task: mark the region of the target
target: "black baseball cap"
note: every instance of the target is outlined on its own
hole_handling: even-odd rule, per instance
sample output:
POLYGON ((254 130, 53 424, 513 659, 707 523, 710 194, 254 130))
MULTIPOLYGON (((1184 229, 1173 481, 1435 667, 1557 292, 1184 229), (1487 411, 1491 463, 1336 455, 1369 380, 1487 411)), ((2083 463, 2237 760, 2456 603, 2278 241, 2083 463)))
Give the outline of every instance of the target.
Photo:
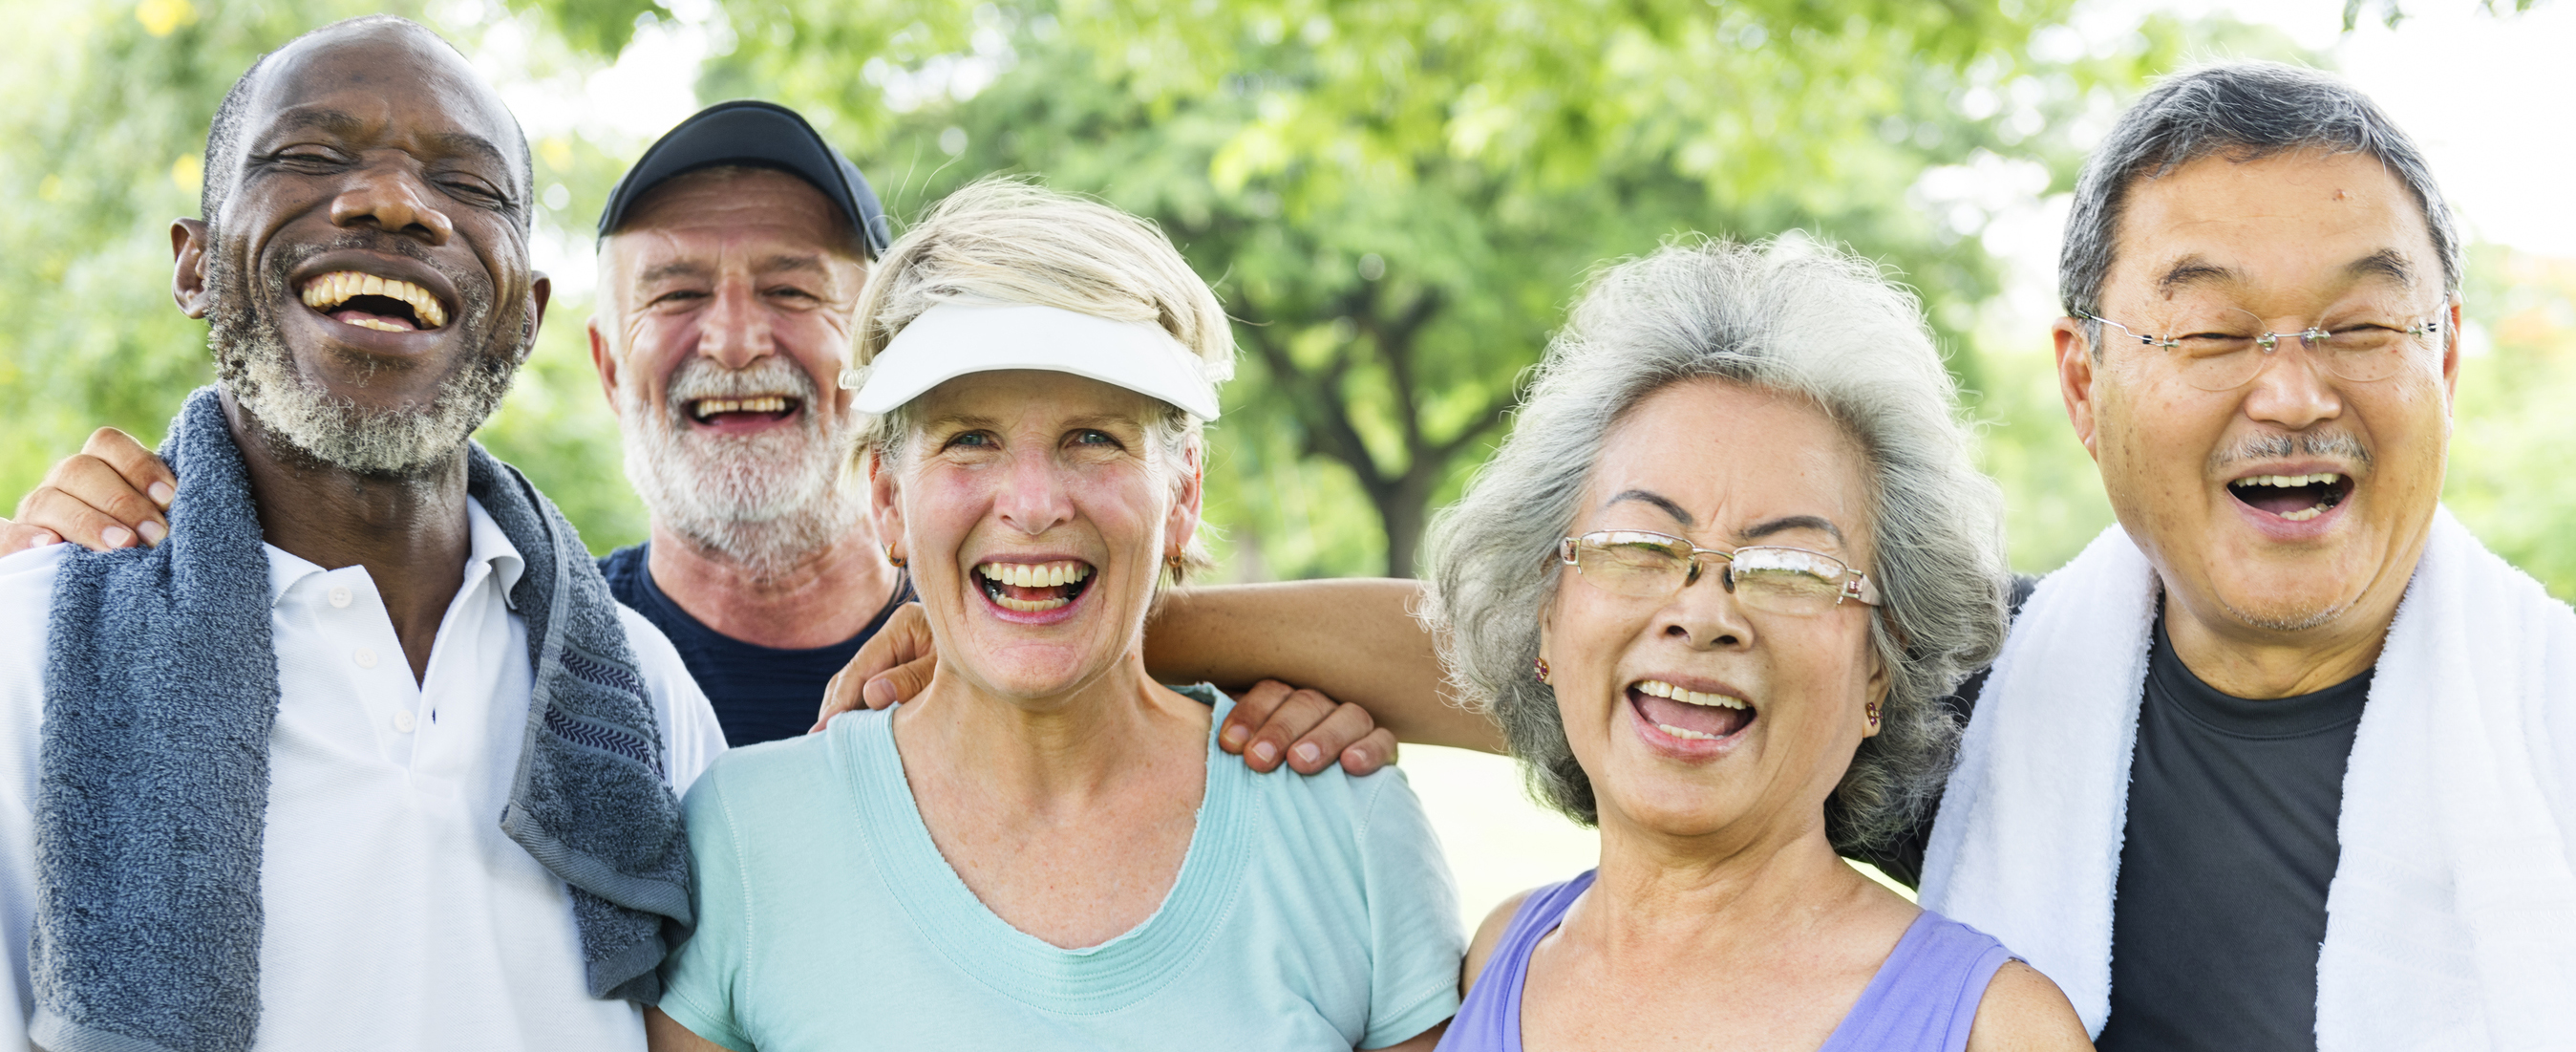
POLYGON ((653 186, 690 171, 721 165, 742 165, 780 169, 810 182, 837 205, 861 233, 871 257, 881 256, 891 244, 890 224, 873 189, 854 164, 826 142, 800 114, 784 106, 756 100, 736 100, 716 104, 694 114, 657 140, 617 182, 600 217, 598 236, 603 239, 619 227, 631 209, 653 186))

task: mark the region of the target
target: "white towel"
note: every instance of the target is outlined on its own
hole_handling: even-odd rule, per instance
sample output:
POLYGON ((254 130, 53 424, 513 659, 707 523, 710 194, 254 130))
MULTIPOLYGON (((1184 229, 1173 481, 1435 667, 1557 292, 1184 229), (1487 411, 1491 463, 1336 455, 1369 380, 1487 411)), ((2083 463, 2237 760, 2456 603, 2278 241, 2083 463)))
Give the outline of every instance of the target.
MULTIPOLYGON (((2488 551, 2443 508, 2383 648, 2347 769, 2338 832, 2342 852, 2327 901, 2328 930, 2319 961, 2319 1049, 2568 1048, 2573 1031, 2565 1009, 2576 988, 2576 682, 2576 613, 2488 551)), ((2158 588, 2152 567, 2117 525, 2034 591, 1978 701, 1926 853, 1922 905, 1992 933, 2059 984, 2094 1035, 2108 1018, 2111 921, 2132 753, 2158 588)))

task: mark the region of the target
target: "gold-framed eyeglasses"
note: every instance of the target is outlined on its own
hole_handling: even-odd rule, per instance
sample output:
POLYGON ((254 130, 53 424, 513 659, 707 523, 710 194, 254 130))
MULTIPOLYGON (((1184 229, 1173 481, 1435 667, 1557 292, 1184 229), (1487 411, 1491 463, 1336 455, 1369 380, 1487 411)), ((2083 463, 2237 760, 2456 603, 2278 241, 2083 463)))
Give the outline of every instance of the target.
POLYGON ((1587 582, 1612 593, 1636 598, 1667 599, 1700 578, 1710 557, 1723 561, 1718 571, 1721 584, 1749 609, 1803 616, 1825 613, 1847 599, 1876 608, 1883 602, 1873 581, 1837 558, 1807 549, 1775 546, 1742 546, 1731 551, 1697 547, 1684 538, 1648 531, 1607 530, 1566 537, 1560 543, 1559 560, 1575 568, 1587 582))
POLYGON ((2331 374, 2347 381, 2366 383, 2386 379, 2403 370, 2410 350, 2419 346, 2420 339, 2441 332, 2443 312, 2409 325, 2364 321, 2329 329, 2314 326, 2294 332, 2266 332, 2256 314, 2233 308, 2210 316, 2208 320, 2178 328, 2175 335, 2144 335, 2119 322, 2079 312, 2077 316, 2109 326, 2146 346, 2168 351, 2185 381, 2200 389, 2215 392, 2232 390, 2254 380, 2284 339, 2299 343, 2331 374))

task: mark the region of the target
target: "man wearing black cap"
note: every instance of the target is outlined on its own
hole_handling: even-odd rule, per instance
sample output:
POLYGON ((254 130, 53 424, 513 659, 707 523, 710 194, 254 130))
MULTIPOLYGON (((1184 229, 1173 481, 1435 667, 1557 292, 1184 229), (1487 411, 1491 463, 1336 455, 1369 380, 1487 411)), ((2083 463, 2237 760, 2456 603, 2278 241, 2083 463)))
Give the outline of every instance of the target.
POLYGON ((858 415, 838 383, 865 264, 888 243, 887 221, 866 179, 792 110, 764 102, 736 101, 711 106, 664 135, 618 183, 599 222, 599 299, 588 329, 592 356, 623 433, 627 474, 651 512, 651 540, 605 556, 600 563, 615 595, 669 635, 714 703, 730 744, 741 745, 797 735, 809 727, 823 685, 874 631, 907 589, 878 550, 865 515, 866 492, 843 473, 858 415))

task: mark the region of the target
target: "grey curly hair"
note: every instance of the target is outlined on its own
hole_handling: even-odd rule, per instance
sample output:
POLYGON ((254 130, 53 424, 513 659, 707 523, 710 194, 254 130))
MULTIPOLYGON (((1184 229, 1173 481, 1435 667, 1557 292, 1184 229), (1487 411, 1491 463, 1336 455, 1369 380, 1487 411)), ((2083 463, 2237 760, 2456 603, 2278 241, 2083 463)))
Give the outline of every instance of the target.
POLYGON ((1954 755, 1960 728, 1938 700, 2000 649, 2009 579, 2002 543, 1999 488, 1975 468, 1969 430, 1955 411, 1955 389, 1911 296, 1866 261, 1805 243, 1735 244, 1691 237, 1598 274, 1540 365, 1510 437, 1432 527, 1425 618, 1444 633, 1444 659, 1458 695, 1499 721, 1536 797, 1588 825, 1599 819, 1592 786, 1569 746, 1553 689, 1531 677, 1543 617, 1563 577, 1555 551, 1577 517, 1580 499, 1612 428, 1633 406, 1672 384, 1710 378, 1808 399, 1846 430, 1867 457, 1876 581, 1886 603, 1872 623, 1871 644, 1890 675, 1880 734, 1864 739, 1824 810, 1827 836, 1846 855, 1887 844, 1914 823, 1938 793, 1954 755))

